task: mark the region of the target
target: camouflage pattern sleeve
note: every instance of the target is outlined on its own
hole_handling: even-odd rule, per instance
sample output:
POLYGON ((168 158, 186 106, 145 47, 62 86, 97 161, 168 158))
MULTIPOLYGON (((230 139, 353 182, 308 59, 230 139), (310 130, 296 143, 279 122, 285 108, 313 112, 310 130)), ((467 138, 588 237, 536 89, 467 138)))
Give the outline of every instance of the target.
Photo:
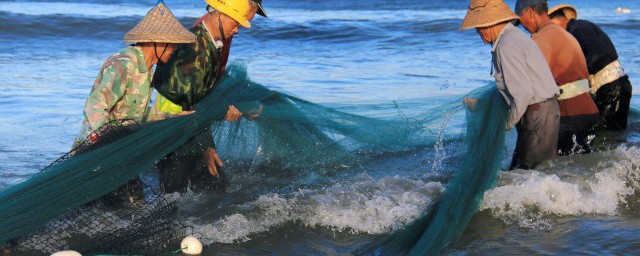
POLYGON ((157 64, 152 82, 155 89, 166 98, 188 110, 196 102, 193 102, 193 87, 197 81, 197 74, 198 70, 195 69, 196 55, 193 45, 182 44, 178 46, 170 58, 167 63, 157 64))
POLYGON ((158 64, 153 79, 153 87, 163 96, 172 102, 180 106, 185 110, 189 110, 210 91, 220 74, 219 69, 220 65, 219 52, 215 47, 203 25, 200 25, 190 30, 196 35, 197 41, 195 44, 187 45, 185 44, 179 45, 167 62, 168 63, 158 64))
POLYGON ((130 83, 127 71, 136 68, 131 61, 124 59, 120 59, 112 58, 105 63, 86 102, 84 111, 85 119, 88 123, 91 130, 96 130, 106 123, 110 121, 110 112, 116 103, 125 93, 127 85, 130 83))

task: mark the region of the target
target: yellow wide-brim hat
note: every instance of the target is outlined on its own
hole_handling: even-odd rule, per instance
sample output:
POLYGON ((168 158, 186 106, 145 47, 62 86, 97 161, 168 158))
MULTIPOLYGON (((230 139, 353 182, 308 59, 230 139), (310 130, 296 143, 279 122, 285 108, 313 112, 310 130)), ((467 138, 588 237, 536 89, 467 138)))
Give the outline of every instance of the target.
POLYGON ((501 22, 519 19, 519 16, 516 15, 503 0, 472 0, 464 19, 460 30, 465 30, 473 28, 487 27, 501 23, 501 22))
POLYGON ((564 15, 567 19, 577 19, 578 16, 576 8, 568 4, 561 4, 551 8, 548 12, 548 14, 551 15, 556 12, 558 11, 562 11, 564 15))
POLYGON ((163 2, 160 2, 150 10, 147 14, 135 27, 125 34, 124 39, 125 42, 133 42, 140 43, 145 42, 168 43, 184 44, 196 42, 196 36, 184 27, 165 5, 163 2))

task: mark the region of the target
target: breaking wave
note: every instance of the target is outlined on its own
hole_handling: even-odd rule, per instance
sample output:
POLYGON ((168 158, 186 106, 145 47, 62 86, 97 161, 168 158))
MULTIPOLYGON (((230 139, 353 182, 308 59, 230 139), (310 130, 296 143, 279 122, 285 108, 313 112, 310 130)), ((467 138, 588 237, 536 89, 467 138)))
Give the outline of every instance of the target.
POLYGON ((281 225, 292 222, 306 226, 326 228, 334 231, 373 234, 383 234, 397 229, 421 215, 427 206, 436 200, 444 188, 442 183, 408 179, 395 176, 376 180, 365 174, 360 174, 355 178, 356 182, 352 183, 341 183, 331 187, 298 191, 292 194, 267 194, 259 196, 255 201, 236 206, 236 213, 229 214, 211 223, 199 224, 194 224, 196 233, 202 233, 206 244, 220 243, 247 242, 253 234, 264 232, 281 225))
POLYGON ((558 160, 550 170, 519 170, 502 173, 500 185, 486 192, 480 210, 488 210, 495 216, 510 224, 516 225, 523 228, 538 229, 548 229, 552 227, 554 217, 563 216, 598 215, 620 215, 626 212, 629 204, 634 204, 635 199, 634 195, 639 189, 640 176, 638 172, 640 149, 636 147, 625 147, 606 152, 594 153, 589 155, 579 156, 558 160), (607 160, 588 169, 569 167, 576 162, 589 162, 595 159, 607 160))

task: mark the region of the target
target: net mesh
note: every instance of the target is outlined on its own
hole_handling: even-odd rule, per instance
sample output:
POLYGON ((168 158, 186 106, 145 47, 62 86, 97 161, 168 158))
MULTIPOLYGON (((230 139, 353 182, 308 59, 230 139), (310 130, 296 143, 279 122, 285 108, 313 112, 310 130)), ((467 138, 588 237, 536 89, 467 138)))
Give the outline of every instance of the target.
POLYGON ((462 233, 477 211, 484 192, 494 186, 497 180, 503 153, 505 140, 505 127, 508 108, 496 90, 474 91, 469 97, 479 99, 473 112, 468 112, 466 126, 466 153, 462 165, 458 168, 450 179, 444 192, 436 203, 430 207, 427 213, 402 229, 361 249, 354 254, 358 255, 436 255, 448 245, 456 240, 462 233))
POLYGON ((100 202, 95 202, 70 211, 50 221, 36 231, 12 241, 12 250, 18 255, 39 255, 51 253, 62 250, 71 249, 81 252, 85 255, 91 255, 107 253, 112 254, 133 254, 158 255, 177 249, 176 241, 180 241, 188 232, 190 227, 183 225, 176 219, 177 213, 176 200, 171 201, 159 196, 154 200, 144 205, 121 207, 123 206, 106 205, 100 202))
MULTIPOLYGON (((65 249, 73 249, 84 254, 162 254, 175 250, 183 235, 192 234, 177 206, 193 200, 193 193, 162 195, 146 202, 135 198, 135 191, 140 191, 136 179, 140 173, 150 169, 169 154, 179 157, 202 151, 202 137, 213 136, 223 158, 230 159, 239 171, 256 170, 266 167, 299 182, 310 175, 324 175, 362 167, 380 157, 442 144, 443 123, 457 113, 464 113, 460 98, 453 97, 440 106, 431 107, 425 114, 405 118, 379 119, 346 113, 306 101, 297 97, 271 90, 249 80, 245 66, 235 64, 228 67, 227 73, 206 98, 196 105, 194 114, 144 124, 120 123, 100 131, 105 140, 98 145, 82 144, 32 178, 0 192, 0 242, 12 244, 13 251, 29 251, 33 255, 65 249), (242 113, 259 114, 259 118, 231 123, 222 121, 229 105, 235 105, 242 113), (126 198, 115 202, 104 198, 126 198)), ((475 212, 483 192, 493 184, 503 156, 505 105, 493 86, 489 85, 467 95, 480 100, 474 112, 467 112, 467 127, 445 127, 465 134, 462 144, 467 148, 464 161, 447 163, 454 174, 436 207, 429 207, 430 212, 404 230, 364 248, 358 253, 381 251, 389 254, 430 252, 439 251, 459 235, 475 212)))

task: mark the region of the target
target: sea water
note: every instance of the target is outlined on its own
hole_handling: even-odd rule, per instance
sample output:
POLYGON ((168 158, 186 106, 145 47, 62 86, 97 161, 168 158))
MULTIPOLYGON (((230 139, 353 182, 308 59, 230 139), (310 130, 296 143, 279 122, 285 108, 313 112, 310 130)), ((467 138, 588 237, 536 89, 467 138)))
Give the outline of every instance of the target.
MULTIPOLYGON (((252 79, 275 90, 284 91, 308 100, 360 115, 383 117, 420 113, 442 103, 440 97, 463 94, 490 82, 490 46, 484 44, 474 31, 458 31, 469 1, 410 1, 387 0, 361 1, 281 1, 264 1, 269 18, 255 17, 251 30, 241 29, 232 42, 231 61, 245 61, 252 79), (402 112, 392 108, 380 108, 380 104, 392 105, 394 101, 401 105, 402 112)), ((304 186, 292 186, 285 175, 272 174, 272 181, 237 173, 226 193, 194 197, 207 206, 191 209, 186 205, 184 211, 193 213, 193 231, 203 235, 206 255, 231 254, 343 255, 406 224, 420 216, 445 188, 447 171, 438 169, 443 161, 452 161, 459 149, 454 146, 437 146, 410 155, 385 157, 363 170, 326 177, 307 177, 304 186)), ((0 1, 0 142, 0 189, 30 177, 67 151, 79 131, 85 99, 104 60, 124 46, 123 35, 139 21, 156 1, 62 1, 0 1)), ((485 194, 481 209, 460 239, 446 250, 447 254, 634 254, 640 247, 640 207, 638 201, 640 154, 638 127, 633 127, 623 135, 625 142, 588 155, 564 157, 533 170, 504 171, 497 186, 485 194)), ((621 62, 633 85, 640 79, 640 1, 588 1, 565 1, 577 7, 580 18, 598 23, 616 45, 621 62), (630 14, 616 13, 616 7, 630 8, 630 14)), ((188 27, 205 12, 204 1, 166 0, 166 5, 188 27)), ((636 106, 640 103, 635 95, 631 102, 636 106)), ((512 8, 516 1, 506 1, 512 8)))

